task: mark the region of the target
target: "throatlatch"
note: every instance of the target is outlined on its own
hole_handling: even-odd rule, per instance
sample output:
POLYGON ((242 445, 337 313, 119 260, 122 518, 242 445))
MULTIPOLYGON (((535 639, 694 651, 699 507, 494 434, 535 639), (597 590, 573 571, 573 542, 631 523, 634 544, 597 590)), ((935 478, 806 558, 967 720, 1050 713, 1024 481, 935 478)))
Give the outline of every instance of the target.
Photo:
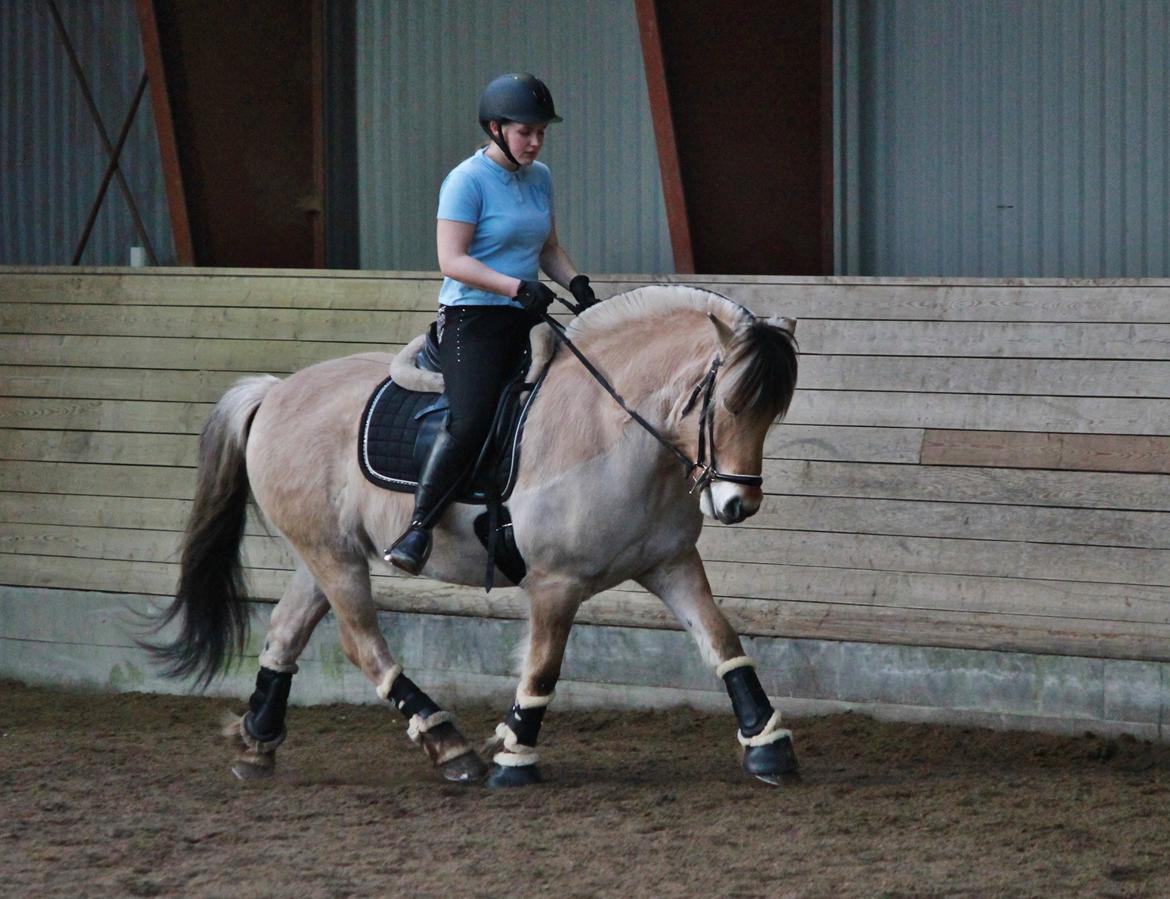
POLYGON ((244 734, 256 743, 255 750, 266 753, 272 752, 284 741, 286 734, 285 721, 293 671, 278 671, 261 666, 257 676, 255 689, 249 700, 249 710, 245 715, 242 723, 244 734))

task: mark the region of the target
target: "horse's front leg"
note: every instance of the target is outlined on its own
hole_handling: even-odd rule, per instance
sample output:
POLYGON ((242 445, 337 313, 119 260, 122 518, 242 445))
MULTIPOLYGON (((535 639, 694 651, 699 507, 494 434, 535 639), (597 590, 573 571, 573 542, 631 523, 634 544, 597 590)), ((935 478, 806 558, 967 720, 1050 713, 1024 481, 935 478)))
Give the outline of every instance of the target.
POLYGON ((271 775, 274 771, 276 750, 286 738, 285 720, 292 679, 298 669, 296 663, 316 626, 329 608, 328 601, 303 563, 296 570, 288 586, 271 615, 254 691, 249 700, 247 712, 241 717, 234 716, 225 722, 224 733, 238 751, 230 770, 242 781, 271 775))
POLYGON ((754 661, 745 655, 739 637, 716 605, 698 551, 692 548, 679 557, 661 564, 637 579, 640 584, 661 598, 696 641, 704 660, 724 682, 739 724, 739 741, 744 750, 743 765, 745 771, 766 782, 777 784, 796 776, 798 768, 790 731, 780 727, 781 715, 772 706, 756 675, 754 661))
POLYGON ((545 712, 553 697, 560 672, 566 644, 576 612, 584 596, 577 588, 529 583, 525 587, 530 600, 529 630, 521 677, 514 703, 504 722, 499 725, 489 747, 496 750, 488 783, 492 787, 530 785, 541 781, 536 746, 545 712))

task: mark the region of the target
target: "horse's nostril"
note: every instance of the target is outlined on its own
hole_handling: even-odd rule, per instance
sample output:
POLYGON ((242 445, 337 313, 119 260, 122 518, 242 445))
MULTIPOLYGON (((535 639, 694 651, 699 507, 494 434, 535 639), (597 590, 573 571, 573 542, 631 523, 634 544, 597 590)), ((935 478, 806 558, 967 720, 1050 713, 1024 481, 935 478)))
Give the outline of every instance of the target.
POLYGON ((743 511, 741 499, 737 496, 733 496, 724 507, 726 521, 737 522, 743 519, 743 511))

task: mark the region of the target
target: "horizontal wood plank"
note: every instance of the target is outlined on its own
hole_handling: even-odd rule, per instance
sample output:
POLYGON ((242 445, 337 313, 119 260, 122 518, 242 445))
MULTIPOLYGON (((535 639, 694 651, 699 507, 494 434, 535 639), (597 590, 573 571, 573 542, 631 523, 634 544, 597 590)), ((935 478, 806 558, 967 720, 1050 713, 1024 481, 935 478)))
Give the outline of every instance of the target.
MULTIPOLYGON (((651 283, 688 284, 715 291, 747 306, 758 314, 845 319, 878 319, 920 321, 1030 321, 1170 323, 1170 280, 1075 281, 1046 279, 820 278, 758 276, 660 275, 653 276, 599 275, 591 277, 600 297, 607 297, 651 283)), ((434 309, 441 278, 438 273, 183 269, 153 270, 0 267, 0 292, 23 302, 167 305, 241 306, 331 309, 434 309)))
MULTIPOLYGON (((721 596, 719 604, 735 628, 743 634, 924 645, 1158 660, 1170 659, 1170 627, 1150 624, 1130 625, 1072 618, 955 612, 844 603, 836 593, 834 600, 760 600, 747 597, 721 596)), ((24 555, 2 559, 16 584, 161 596, 170 595, 177 577, 177 566, 165 563, 113 562, 63 558, 52 561, 24 555)), ((521 619, 527 615, 526 600, 518 590, 496 590, 487 596, 473 588, 438 584, 417 578, 375 576, 375 598, 380 608, 395 611, 521 619)), ((677 623, 659 602, 643 593, 612 590, 593 598, 582 607, 576 620, 593 624, 678 628, 677 623)), ((285 587, 289 574, 277 571, 251 571, 250 582, 256 598, 276 597, 285 587)))
MULTIPOLYGON (((1158 549, 1170 549, 1170 512, 1149 512, 1082 509, 1070 514, 1068 510, 1036 507, 824 497, 767 496, 760 511, 744 524, 729 527, 708 523, 705 533, 726 532, 731 542, 741 529, 759 529, 1023 542, 1158 549)), ((0 521, 12 523, 182 531, 191 510, 191 500, 155 499, 7 492, 0 494, 0 521)), ((249 509, 248 533, 269 534, 269 529, 249 509)))
MULTIPOLYGON (((1170 363, 1103 360, 991 360, 983 359, 821 356, 803 354, 800 361, 800 390, 891 391, 901 393, 1003 394, 1007 395, 1154 398, 1170 398, 1170 363)), ((14 365, 0 365, 0 395, 84 397, 197 401, 214 402, 239 376, 227 371, 190 371, 14 365)))
POLYGON ((766 496, 759 512, 740 527, 775 528, 789 530, 993 540, 1059 543, 1087 546, 1119 546, 1170 549, 1170 512, 1154 512, 1051 508, 1043 506, 1019 506, 973 503, 924 502, 862 498, 812 496, 766 496))
POLYGON ((7 303, 0 305, 0 332, 29 334, 154 337, 231 340, 248 339, 299 341, 335 341, 345 343, 372 343, 405 342, 424 332, 435 316, 434 311, 405 312, 308 309, 304 310, 185 306, 98 307, 92 306, 7 303))
MULTIPOLYGON (((1021 281, 983 281, 963 284, 954 279, 881 279, 819 278, 815 279, 714 277, 699 275, 660 276, 657 281, 692 285, 713 290, 742 304, 758 315, 794 316, 799 320, 821 319, 933 321, 1170 323, 1170 281, 1117 284, 1021 281)), ((595 278, 599 297, 639 288, 646 282, 620 278, 595 278)))
POLYGON ((0 429, 0 460, 148 465, 194 468, 197 463, 197 434, 170 434, 121 432, 32 430, 0 429))
MULTIPOLYGON (((1111 547, 1081 548, 1084 561, 1074 565, 1072 546, 790 532, 771 533, 737 528, 737 532, 713 531, 699 544, 718 594, 794 600, 823 593, 824 587, 810 587, 804 592, 793 591, 791 579, 807 580, 806 572, 870 572, 869 581, 883 584, 886 592, 863 594, 852 588, 850 602, 917 606, 936 609, 1170 623, 1170 551, 1155 552, 1111 547), (950 592, 908 603, 901 592, 902 578, 925 575, 1016 584, 1014 593, 973 589, 950 592), (1048 582, 1082 591, 1028 591, 1027 587, 1036 582, 1048 582)), ((178 562, 179 534, 168 531, 10 524, 0 524, 0 554, 148 562, 178 562)), ((255 535, 244 540, 245 565, 252 570, 292 570, 297 557, 281 538, 255 535)), ((840 574, 827 579, 838 584, 840 574)))
POLYGON ((242 375, 228 371, 146 369, 121 368, 0 365, 0 396, 19 397, 45 397, 83 399, 130 400, 215 403, 242 375))
MULTIPOLYGON (((1115 583, 1170 587, 1170 550, 1124 547, 1087 546, 1023 541, 981 540, 916 536, 806 531, 780 531, 741 527, 706 529, 698 545, 705 559, 756 566, 759 577, 768 576, 764 563, 884 571, 1103 583, 1115 583)), ((1124 608, 1114 611, 1125 618, 1124 608)))
POLYGON ((1151 324, 1136 328, 1131 324, 959 322, 913 322, 806 319, 797 326, 802 349, 810 353, 874 356, 918 356, 1006 358, 1042 358, 1170 360, 1170 325, 1151 324))
MULTIPOLYGON (((775 460, 764 460, 765 490, 780 495, 827 496, 956 503, 974 503, 1149 511, 1170 511, 1170 479, 1160 475, 1139 475, 1085 472, 1066 472, 775 460)), ((73 464, 52 462, 17 462, 0 466, 0 490, 25 492, 191 499, 196 475, 192 469, 158 466, 73 464)))
MULTIPOLYGON (((137 464, 195 465, 196 428, 188 434, 163 434, 148 432, 124 432, 76 431, 59 428, 18 428, 0 429, 0 458, 51 461, 101 462, 130 462, 137 464)), ((873 462, 896 464, 913 464, 919 461, 923 432, 919 429, 829 427, 785 424, 772 428, 765 443, 765 456, 773 459, 873 462)))
MULTIPOLYGON (((981 396, 803 390, 797 393, 787 417, 788 424, 823 427, 864 427, 1006 431, 1048 431, 1111 434, 1147 434, 1154 422, 1170 421, 1170 399, 1035 398, 1031 397, 981 396)), ((197 433, 213 407, 208 403, 159 402, 48 397, 8 397, 0 409, 0 427, 188 433, 197 433)))
POLYGON ((173 338, 98 337, 82 335, 0 335, 0 357, 10 364, 91 368, 95 367, 223 371, 241 374, 287 374, 316 363, 354 354, 366 354, 372 351, 395 353, 406 343, 378 343, 382 335, 362 343, 250 340, 196 340, 173 338))
POLYGON ((922 463, 934 465, 972 465, 976 466, 1149 473, 1170 474, 1170 437, 1150 436, 1043 433, 1011 433, 988 431, 929 431, 924 434, 922 463))
POLYGON ((217 272, 202 270, 188 274, 156 271, 20 273, 0 268, 0 290, 6 298, 25 303, 130 306, 189 306, 239 308, 346 309, 424 311, 436 309, 438 292, 442 279, 438 272, 425 275, 373 273, 350 276, 338 272, 285 275, 268 270, 217 272))
MULTIPOLYGON (((433 310, 391 312, 337 309, 269 309, 187 306, 101 307, 10 302, 0 305, 0 332, 11 334, 130 336, 186 339, 328 341, 361 344, 405 343, 425 329, 434 316, 433 310)), ((826 355, 968 357, 1032 359, 1041 358, 1170 360, 1170 324, 1147 324, 1139 330, 1126 323, 895 322, 879 320, 804 319, 798 327, 803 351, 826 355)))
POLYGON ((962 356, 917 357, 913 356, 840 356, 812 354, 806 350, 801 353, 799 379, 801 389, 879 391, 923 393, 997 394, 1027 396, 1170 398, 1170 362, 1104 359, 1045 359, 969 358, 962 356))
POLYGON ((1140 399, 1124 398, 976 395, 932 393, 897 393, 878 391, 823 391, 799 388, 794 397, 786 420, 796 424, 813 425, 934 428, 939 429, 1054 431, 1083 433, 1144 434, 1166 430, 1170 417, 1170 399, 1160 398, 1140 399))
POLYGON ((213 408, 212 404, 198 403, 137 401, 88 399, 7 397, 0 408, 0 428, 86 431, 127 432, 174 434, 198 434, 213 408))
POLYGON ((764 460, 765 490, 769 493, 882 499, 1045 506, 1070 509, 1083 508, 1170 511, 1170 480, 1161 475, 1047 471, 1020 469, 913 466, 822 461, 764 460))

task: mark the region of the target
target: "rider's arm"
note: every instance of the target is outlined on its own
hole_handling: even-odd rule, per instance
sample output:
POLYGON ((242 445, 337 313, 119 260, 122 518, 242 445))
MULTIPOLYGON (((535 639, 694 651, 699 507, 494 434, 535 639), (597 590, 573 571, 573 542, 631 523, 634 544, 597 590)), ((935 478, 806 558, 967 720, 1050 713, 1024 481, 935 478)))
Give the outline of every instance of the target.
POLYGON ((521 280, 500 273, 469 255, 468 251, 476 230, 476 224, 439 218, 437 222, 437 246, 439 266, 443 275, 472 287, 508 297, 514 297, 520 288, 521 280))
POLYGON ((554 218, 549 235, 540 254, 540 267, 550 278, 563 287, 568 288, 572 279, 578 275, 578 271, 567 253, 559 243, 554 218))

